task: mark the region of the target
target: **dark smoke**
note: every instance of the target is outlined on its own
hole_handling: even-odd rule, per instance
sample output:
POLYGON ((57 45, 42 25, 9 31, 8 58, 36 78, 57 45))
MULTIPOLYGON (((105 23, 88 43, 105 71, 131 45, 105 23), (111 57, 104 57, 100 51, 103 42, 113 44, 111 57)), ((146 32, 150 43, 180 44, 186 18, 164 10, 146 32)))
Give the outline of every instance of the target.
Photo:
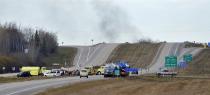
POLYGON ((99 18, 99 31, 106 37, 109 42, 115 42, 120 40, 124 38, 128 40, 137 40, 139 36, 137 35, 141 35, 141 34, 136 27, 131 24, 128 17, 124 11, 118 6, 113 4, 113 3, 106 1, 98 1, 94 0, 94 2, 92 2, 94 9, 95 10, 97 15, 99 18))

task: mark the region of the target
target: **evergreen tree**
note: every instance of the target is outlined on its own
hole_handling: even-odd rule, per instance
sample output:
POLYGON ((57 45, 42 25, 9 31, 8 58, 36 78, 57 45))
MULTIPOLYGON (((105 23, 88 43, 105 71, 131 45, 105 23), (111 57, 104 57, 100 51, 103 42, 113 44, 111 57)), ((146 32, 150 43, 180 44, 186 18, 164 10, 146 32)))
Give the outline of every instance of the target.
POLYGON ((40 38, 37 30, 36 29, 35 36, 35 45, 36 49, 39 48, 40 44, 40 38))

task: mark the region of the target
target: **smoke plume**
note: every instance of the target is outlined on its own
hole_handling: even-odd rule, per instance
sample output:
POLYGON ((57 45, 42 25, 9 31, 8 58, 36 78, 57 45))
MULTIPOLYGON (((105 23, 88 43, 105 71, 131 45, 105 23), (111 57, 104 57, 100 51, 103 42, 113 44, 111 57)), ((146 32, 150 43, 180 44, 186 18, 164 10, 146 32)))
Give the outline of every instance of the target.
POLYGON ((131 24, 127 15, 126 16, 126 12, 122 10, 123 9, 116 5, 115 6, 113 2, 104 1, 100 1, 94 0, 94 2, 92 2, 93 7, 96 12, 96 13, 99 18, 99 25, 98 23, 99 32, 110 42, 115 42, 120 40, 123 41, 130 41, 130 40, 135 41, 139 38, 136 37, 140 37, 137 35, 141 35, 141 34, 136 27, 131 24))

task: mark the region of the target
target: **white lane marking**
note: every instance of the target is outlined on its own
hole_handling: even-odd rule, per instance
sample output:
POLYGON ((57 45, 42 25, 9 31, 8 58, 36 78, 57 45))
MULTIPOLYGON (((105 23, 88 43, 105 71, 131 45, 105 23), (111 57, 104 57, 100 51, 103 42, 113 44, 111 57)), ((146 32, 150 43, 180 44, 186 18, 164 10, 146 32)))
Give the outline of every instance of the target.
MULTIPOLYGON (((89 56, 89 59, 91 59, 95 53, 101 46, 101 45, 97 46, 95 47, 97 48, 93 48, 93 50, 89 56)), ((89 64, 87 60, 85 63, 85 66, 91 65, 93 62, 88 61, 90 62, 89 64), (90 65, 90 63, 91 63, 91 64, 90 65)))
POLYGON ((76 65, 79 67, 80 67, 79 64, 79 60, 80 62, 81 55, 83 51, 82 47, 81 50, 81 52, 80 52, 78 60, 76 65))
POLYGON ((102 45, 100 45, 95 48, 97 49, 94 49, 90 56, 91 58, 95 53, 101 46, 102 45))
POLYGON ((176 47, 174 54, 176 56, 178 56, 177 51, 178 53, 179 43, 176 47))
POLYGON ((172 45, 168 45, 169 51, 168 52, 168 56, 171 55, 172 55, 171 52, 171 50, 173 46, 172 45))
MULTIPOLYGON (((55 85, 63 84, 68 82, 69 80, 66 80, 66 81, 55 83, 48 84, 44 85, 39 85, 34 87, 28 88, 22 90, 16 91, 5 95, 12 95, 16 94, 27 91, 33 90, 33 89, 45 87, 55 85)), ((98 77, 94 76, 93 77, 86 80, 76 79, 71 79, 70 81, 74 81, 76 84, 76 82, 89 81, 100 80, 101 79, 100 76, 97 80, 96 78, 98 77)))
POLYGON ((88 50, 88 54, 86 60, 87 61, 88 61, 90 53, 90 51, 91 47, 90 46, 88 50))

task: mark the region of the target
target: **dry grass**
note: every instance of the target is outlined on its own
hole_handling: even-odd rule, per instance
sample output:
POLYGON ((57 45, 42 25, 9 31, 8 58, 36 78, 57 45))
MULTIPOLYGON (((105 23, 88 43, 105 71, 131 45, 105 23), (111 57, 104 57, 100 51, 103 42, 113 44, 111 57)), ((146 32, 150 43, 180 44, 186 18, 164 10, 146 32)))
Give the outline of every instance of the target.
POLYGON ((197 43, 191 42, 184 42, 185 46, 185 48, 198 47, 203 48, 205 46, 201 43, 197 43))
POLYGON ((131 65, 129 66, 136 67, 140 67, 142 68, 148 66, 152 61, 152 60, 156 54, 161 44, 159 43, 137 43, 133 44, 125 43, 127 44, 122 44, 117 47, 111 54, 110 57, 109 57, 107 62, 114 62, 120 60, 124 60, 129 61, 127 62, 131 65))
POLYGON ((76 84, 56 89, 52 89, 42 93, 38 94, 39 95, 210 95, 210 80, 208 79, 200 79, 180 78, 173 78, 175 79, 167 78, 166 78, 146 77, 138 77, 136 78, 118 79, 102 80, 89 82, 81 83, 76 84))
POLYGON ((194 59, 193 57, 193 60, 190 64, 189 62, 189 67, 184 70, 183 70, 179 73, 183 74, 192 75, 205 75, 210 76, 210 49, 204 49, 203 51, 198 54, 194 59))

